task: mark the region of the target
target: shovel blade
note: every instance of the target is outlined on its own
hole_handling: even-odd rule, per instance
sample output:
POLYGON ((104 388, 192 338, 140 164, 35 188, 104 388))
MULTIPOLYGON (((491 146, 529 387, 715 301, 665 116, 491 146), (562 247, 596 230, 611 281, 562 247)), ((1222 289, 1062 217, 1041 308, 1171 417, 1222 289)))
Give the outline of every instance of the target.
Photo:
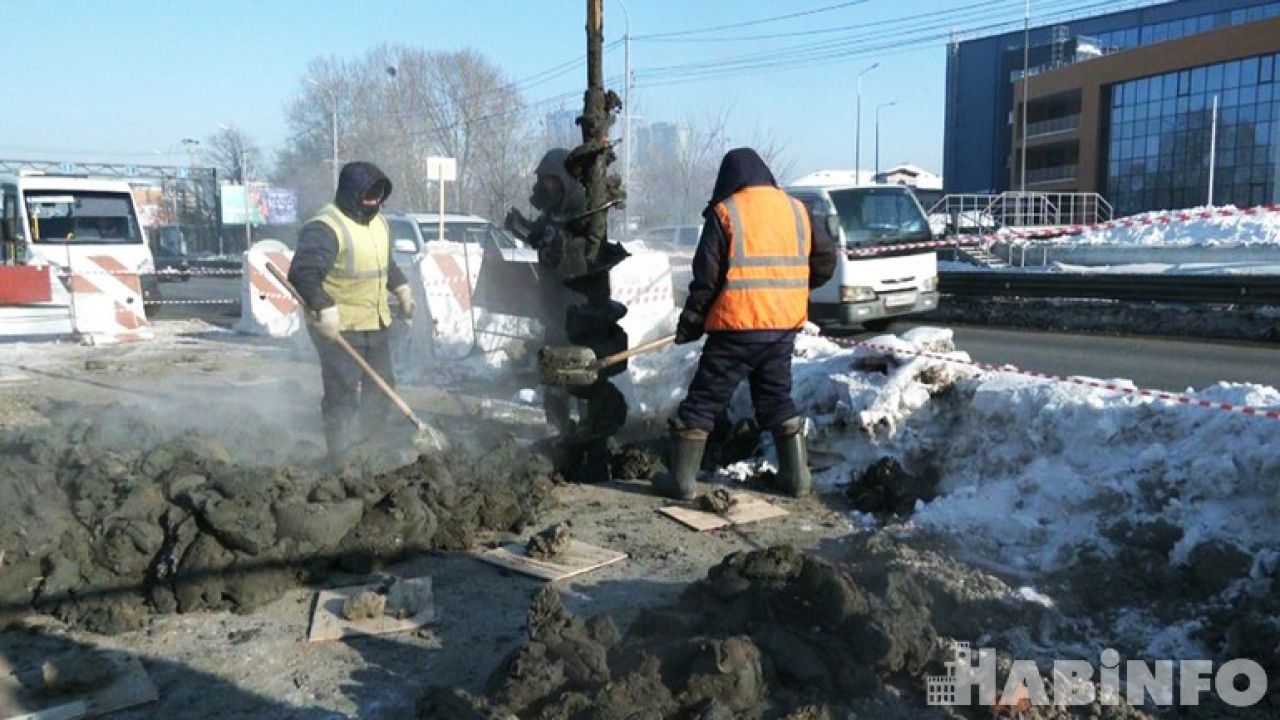
POLYGON ((538 360, 540 368, 545 372, 550 372, 560 370, 573 370, 590 368, 596 362, 596 355, 590 348, 581 346, 546 346, 539 349, 538 360))

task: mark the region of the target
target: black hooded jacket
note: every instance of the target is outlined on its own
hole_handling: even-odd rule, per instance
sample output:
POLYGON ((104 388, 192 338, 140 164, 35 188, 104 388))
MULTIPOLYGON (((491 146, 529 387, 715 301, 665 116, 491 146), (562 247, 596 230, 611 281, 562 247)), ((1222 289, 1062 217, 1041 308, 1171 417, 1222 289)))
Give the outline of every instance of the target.
MULTIPOLYGON (((299 232, 296 251, 291 263, 288 278, 302 297, 310 310, 317 311, 333 306, 335 301, 323 290, 323 283, 337 259, 338 239, 328 225, 319 221, 312 221, 304 225, 299 232)), ((365 162, 351 162, 342 168, 333 202, 345 216, 360 224, 369 224, 378 213, 369 214, 360 206, 360 199, 374 193, 379 193, 383 202, 391 194, 392 184, 385 174, 374 164, 365 162)), ((392 290, 407 283, 407 279, 392 259, 389 250, 387 262, 387 289, 392 290)))
MULTIPOLYGON (((684 308, 686 313, 705 319, 713 302, 723 288, 728 268, 728 239, 714 208, 733 194, 747 187, 762 186, 777 187, 777 182, 766 164, 752 148, 737 148, 728 152, 722 160, 711 198, 703 213, 704 221, 702 233, 692 263, 692 279, 684 308)), ((811 247, 809 262, 809 287, 814 288, 824 284, 834 275, 837 259, 834 243, 825 223, 815 222, 810 213, 811 247)), ((772 341, 794 333, 794 331, 762 330, 758 331, 734 331, 735 336, 751 341, 772 341)))

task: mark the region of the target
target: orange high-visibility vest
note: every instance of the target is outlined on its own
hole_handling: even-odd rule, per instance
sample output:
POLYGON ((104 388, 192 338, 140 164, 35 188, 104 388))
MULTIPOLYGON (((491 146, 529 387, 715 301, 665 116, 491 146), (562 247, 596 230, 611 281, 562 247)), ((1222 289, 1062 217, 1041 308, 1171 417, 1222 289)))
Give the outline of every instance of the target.
POLYGON ((727 238, 729 250, 725 285, 712 305, 706 323, 707 331, 738 330, 782 330, 799 329, 807 319, 809 291, 809 257, 811 250, 811 232, 808 215, 803 205, 776 187, 756 186, 742 189, 714 207, 727 238))

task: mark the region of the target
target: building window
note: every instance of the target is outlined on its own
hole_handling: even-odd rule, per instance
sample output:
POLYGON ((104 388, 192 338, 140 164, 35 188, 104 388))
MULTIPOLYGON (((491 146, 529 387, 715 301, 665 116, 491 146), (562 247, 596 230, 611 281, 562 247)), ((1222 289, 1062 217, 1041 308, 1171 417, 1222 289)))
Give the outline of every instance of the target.
POLYGON ((1214 100, 1218 103, 1214 201, 1218 204, 1252 205, 1277 200, 1277 176, 1280 172, 1280 139, 1275 127, 1280 120, 1280 97, 1275 88, 1275 71, 1280 56, 1271 54, 1116 83, 1111 88, 1111 112, 1107 121, 1110 141, 1105 147, 1106 191, 1118 214, 1130 214, 1147 210, 1167 209, 1203 203, 1207 197, 1209 150, 1214 100))

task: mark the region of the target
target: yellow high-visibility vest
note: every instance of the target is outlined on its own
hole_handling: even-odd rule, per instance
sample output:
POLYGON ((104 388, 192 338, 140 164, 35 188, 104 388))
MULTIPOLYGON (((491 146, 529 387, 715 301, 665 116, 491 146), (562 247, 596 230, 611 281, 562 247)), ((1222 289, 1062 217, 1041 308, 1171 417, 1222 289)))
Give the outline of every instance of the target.
POLYGON ((390 326, 391 316, 386 285, 390 252, 390 232, 386 221, 380 214, 365 226, 350 219, 333 204, 328 204, 311 221, 323 222, 333 231, 338 241, 338 255, 322 286, 335 302, 339 311, 340 329, 344 331, 368 331, 390 326))

